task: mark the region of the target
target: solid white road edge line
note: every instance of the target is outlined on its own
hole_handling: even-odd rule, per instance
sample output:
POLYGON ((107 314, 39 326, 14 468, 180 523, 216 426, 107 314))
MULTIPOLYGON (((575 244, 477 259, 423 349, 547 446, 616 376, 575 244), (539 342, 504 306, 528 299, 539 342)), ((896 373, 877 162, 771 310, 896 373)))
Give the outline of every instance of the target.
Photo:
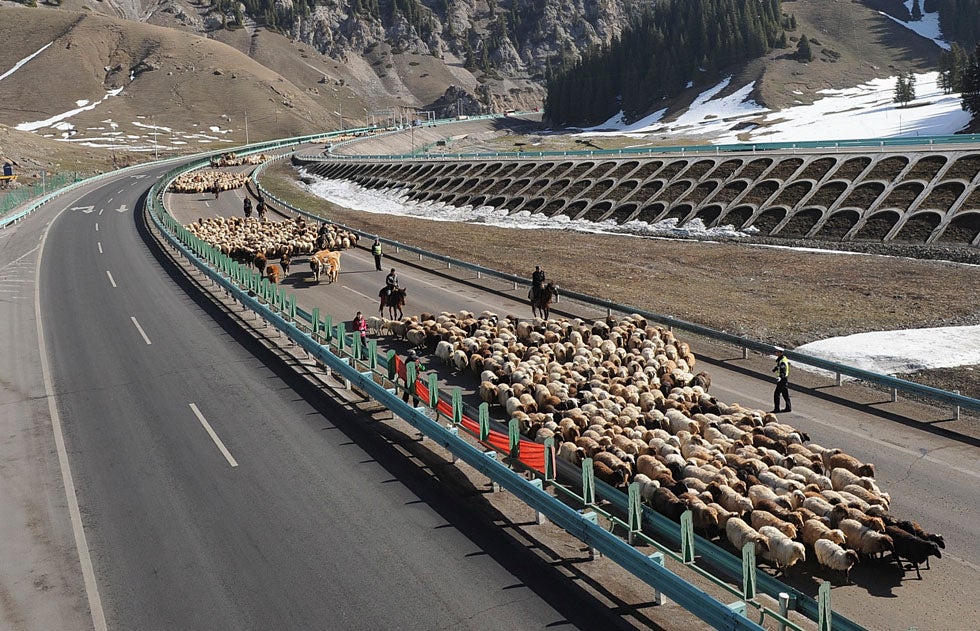
POLYGON ((213 441, 229 463, 231 467, 237 467, 238 463, 230 453, 198 408, 194 402, 189 404, 192 411, 210 436, 213 441))
POLYGON ((370 300, 374 300, 372 298, 345 285, 344 288, 358 295, 370 300))
MULTIPOLYGON (((81 518, 79 505, 65 445, 62 427, 53 390, 44 339, 42 311, 40 305, 40 292, 35 291, 35 305, 40 363, 50 418, 73 532, 93 625, 95 631, 108 631, 107 624, 95 576, 94 569, 81 518)), ((54 220, 46 226, 42 235, 35 276, 36 286, 40 287, 40 272, 44 245, 49 230, 54 220)), ((55 219, 69 207, 65 206, 58 214, 55 219)))
POLYGON ((131 316, 131 320, 134 324, 147 345, 151 345, 151 342, 146 334, 138 322, 135 316, 131 316))
POLYGON ((109 270, 106 270, 106 272, 112 287, 114 288, 117 287, 116 283, 114 279, 109 270))

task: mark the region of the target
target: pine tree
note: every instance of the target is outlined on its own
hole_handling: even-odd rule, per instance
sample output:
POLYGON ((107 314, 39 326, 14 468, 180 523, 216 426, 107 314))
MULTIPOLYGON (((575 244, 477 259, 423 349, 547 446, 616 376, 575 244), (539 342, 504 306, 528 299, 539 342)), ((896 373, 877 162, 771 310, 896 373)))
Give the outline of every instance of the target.
POLYGON ((911 21, 921 21, 923 16, 919 0, 913 0, 911 10, 911 21))
POLYGON ((915 87, 916 79, 911 70, 906 73, 897 76, 893 101, 904 107, 910 102, 915 99, 916 93, 915 87))
POLYGON ((800 36, 801 37, 798 43, 797 50, 797 58, 801 61, 808 62, 813 60, 813 55, 809 40, 805 34, 800 36))
POLYGON ((962 108, 975 116, 980 115, 980 44, 978 44, 970 61, 963 73, 961 89, 962 93, 962 108))

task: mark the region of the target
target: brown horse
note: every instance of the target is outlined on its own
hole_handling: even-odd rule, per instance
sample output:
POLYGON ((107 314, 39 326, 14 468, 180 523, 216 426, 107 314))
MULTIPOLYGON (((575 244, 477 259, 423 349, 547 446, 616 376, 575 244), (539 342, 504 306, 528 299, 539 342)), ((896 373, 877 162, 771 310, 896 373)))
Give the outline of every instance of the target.
POLYGON ((384 307, 387 306, 389 310, 389 317, 393 320, 400 320, 403 316, 403 309, 406 303, 406 296, 407 292, 404 288, 396 287, 384 297, 379 313, 383 313, 384 307))
POLYGON ((558 297, 558 292, 556 287, 553 282, 549 282, 540 289, 536 298, 531 298, 532 314, 536 318, 539 312, 544 319, 549 319, 551 301, 558 297))

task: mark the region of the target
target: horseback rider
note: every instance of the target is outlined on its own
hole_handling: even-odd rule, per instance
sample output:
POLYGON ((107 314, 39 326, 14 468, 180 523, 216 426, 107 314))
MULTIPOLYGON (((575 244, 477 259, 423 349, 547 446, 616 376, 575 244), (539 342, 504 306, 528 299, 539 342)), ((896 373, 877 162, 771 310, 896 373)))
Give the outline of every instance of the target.
POLYGON ((381 300, 381 307, 383 308, 388 297, 393 291, 399 287, 399 283, 395 268, 391 268, 389 273, 385 279, 385 287, 380 291, 379 296, 381 300))
POLYGON ((538 266, 536 266, 531 278, 532 282, 531 290, 529 296, 532 301, 536 301, 540 294, 546 279, 545 273, 538 264, 538 266))

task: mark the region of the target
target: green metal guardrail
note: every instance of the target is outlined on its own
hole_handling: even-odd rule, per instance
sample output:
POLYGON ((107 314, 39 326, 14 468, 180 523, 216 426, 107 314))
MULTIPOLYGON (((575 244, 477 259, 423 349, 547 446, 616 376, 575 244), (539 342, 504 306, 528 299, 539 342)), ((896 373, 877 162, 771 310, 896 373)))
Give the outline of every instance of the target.
POLYGON ((61 173, 50 176, 26 186, 18 186, 7 191, 0 189, 0 217, 32 199, 57 190, 82 179, 79 174, 72 172, 70 173, 61 173))
MULTIPOLYGON (((377 382, 374 372, 362 372, 350 366, 341 354, 346 344, 324 345, 305 332, 318 328, 319 318, 315 317, 304 331, 296 320, 298 313, 294 296, 286 296, 284 290, 273 286, 251 269, 232 260, 192 234, 167 213, 162 203, 162 193, 176 175, 188 167, 169 171, 152 189, 148 198, 152 218, 171 243, 178 248, 207 276, 285 334, 310 354, 433 439, 501 486, 591 547, 598 550, 645 582, 716 628, 760 631, 762 627, 746 618, 744 602, 740 607, 725 605, 602 528, 591 514, 572 509, 500 462, 494 452, 483 452, 458 437, 458 429, 451 431, 402 401, 394 393, 377 382)), ((342 324, 338 330, 338 341, 345 339, 342 324)), ((206 163, 202 159, 187 166, 195 168, 206 163)))

